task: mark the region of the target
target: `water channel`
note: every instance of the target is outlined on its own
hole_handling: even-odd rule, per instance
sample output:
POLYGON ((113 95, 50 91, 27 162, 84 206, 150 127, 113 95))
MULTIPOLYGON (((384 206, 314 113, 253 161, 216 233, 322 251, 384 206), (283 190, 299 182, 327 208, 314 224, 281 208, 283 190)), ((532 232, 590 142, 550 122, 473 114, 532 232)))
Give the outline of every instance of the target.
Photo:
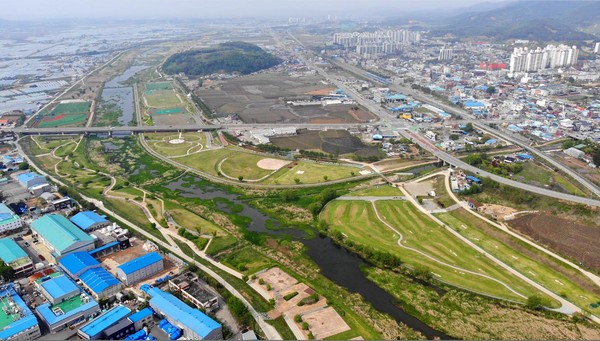
POLYGON ((121 74, 105 83, 101 96, 101 102, 106 104, 113 105, 121 112, 121 114, 118 119, 119 124, 124 125, 128 125, 133 119, 135 111, 133 88, 132 86, 125 86, 123 83, 140 71, 148 68, 150 66, 144 65, 132 65, 121 74))
POLYGON ((388 293, 369 280, 360 269, 365 266, 372 266, 355 254, 335 244, 330 238, 321 236, 310 239, 305 239, 306 232, 299 229, 289 228, 277 230, 281 225, 255 208, 249 205, 237 195, 192 176, 186 176, 164 186, 172 190, 179 191, 179 195, 189 198, 199 198, 207 200, 214 200, 220 209, 227 213, 231 204, 224 203, 220 198, 224 198, 236 205, 240 205, 244 208, 235 214, 250 218, 251 222, 247 228, 254 232, 276 235, 291 235, 305 245, 307 249, 307 253, 321 269, 321 273, 332 281, 354 293, 359 293, 377 310, 388 314, 398 321, 421 333, 430 340, 436 337, 443 339, 452 339, 451 337, 430 327, 413 316, 408 314, 395 304, 396 300, 388 293), (269 219, 273 228, 267 228, 269 219))

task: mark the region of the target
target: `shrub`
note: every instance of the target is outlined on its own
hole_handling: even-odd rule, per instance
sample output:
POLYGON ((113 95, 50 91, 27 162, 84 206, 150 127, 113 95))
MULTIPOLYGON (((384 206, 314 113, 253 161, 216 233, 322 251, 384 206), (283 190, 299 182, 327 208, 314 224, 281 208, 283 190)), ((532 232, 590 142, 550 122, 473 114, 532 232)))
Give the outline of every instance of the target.
POLYGON ((298 292, 294 292, 290 293, 284 296, 284 300, 288 301, 294 297, 298 295, 298 292))
POLYGON ((294 320, 297 324, 298 323, 302 322, 302 318, 301 316, 297 314, 297 315, 294 316, 294 320))

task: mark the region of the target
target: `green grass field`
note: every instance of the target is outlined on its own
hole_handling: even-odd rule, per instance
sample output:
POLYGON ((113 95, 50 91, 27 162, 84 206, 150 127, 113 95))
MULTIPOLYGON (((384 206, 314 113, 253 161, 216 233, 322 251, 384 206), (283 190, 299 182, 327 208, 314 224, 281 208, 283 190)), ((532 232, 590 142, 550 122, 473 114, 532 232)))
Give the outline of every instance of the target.
POLYGON ((45 117, 40 121, 38 126, 41 128, 54 127, 58 127, 70 125, 76 125, 81 124, 86 122, 89 113, 81 114, 60 114, 65 116, 59 119, 49 119, 49 117, 45 117))
POLYGON ((216 233, 217 236, 224 236, 226 233, 220 228, 211 222, 206 220, 181 206, 165 200, 165 209, 175 222, 185 228, 194 231, 205 234, 209 234, 216 233))
POLYGON ((145 86, 146 91, 163 90, 172 90, 173 88, 172 84, 169 82, 157 82, 155 83, 146 83, 145 86))
POLYGON ((348 196, 403 196, 403 193, 397 188, 390 185, 380 185, 378 186, 348 193, 348 196))
POLYGON ((276 264, 273 261, 258 253, 250 247, 244 247, 228 255, 221 260, 221 262, 245 274, 252 274, 264 269, 269 268, 276 264))
POLYGON ((90 113, 91 102, 77 102, 75 103, 59 103, 50 113, 52 116, 64 114, 85 113, 90 113))
POLYGON ((242 152, 240 152, 232 155, 220 163, 220 168, 222 173, 234 178, 241 176, 248 180, 257 180, 270 174, 274 171, 271 170, 263 169, 257 166, 257 163, 261 160, 266 158, 266 156, 242 152))
POLYGON ((353 177, 352 172, 355 176, 359 175, 360 169, 355 167, 329 164, 321 164, 310 162, 301 162, 289 169, 286 167, 282 168, 272 176, 265 180, 267 183, 280 184, 294 184, 296 183, 294 179, 299 179, 301 183, 321 183, 326 182, 324 177, 327 176, 327 181, 353 177))
POLYGON ((236 245, 238 242, 237 238, 229 234, 223 236, 219 236, 213 239, 205 252, 210 255, 214 255, 222 251, 230 248, 236 245))
POLYGON ((173 90, 156 90, 148 94, 144 94, 148 107, 153 108, 164 109, 176 107, 183 105, 179 98, 173 90))
MULTIPOLYGON (((432 272, 434 278, 475 292, 522 302, 523 298, 515 294, 499 283, 486 278, 461 271, 436 262, 416 252, 402 248, 397 245, 398 236, 379 221, 370 203, 357 201, 334 201, 322 212, 321 217, 330 224, 331 228, 343 233, 355 241, 382 251, 391 252, 411 267, 426 268, 432 272)), ((403 233, 406 246, 416 249, 444 262, 458 267, 490 276, 505 283, 518 292, 526 296, 539 293, 533 288, 519 280, 475 251, 419 212, 408 202, 380 201, 375 204, 383 219, 403 233)))
POLYGON ((203 149, 206 139, 204 133, 188 133, 176 134, 171 133, 167 134, 146 134, 144 135, 150 146, 159 153, 169 157, 186 155, 188 152, 193 153, 203 149), (173 144, 168 141, 182 138, 185 142, 178 144, 173 144))
POLYGON ((586 194, 561 174, 553 171, 544 166, 532 161, 530 162, 523 163, 523 170, 512 177, 517 180, 540 186, 549 186, 553 184, 558 184, 566 191, 574 195, 585 196, 586 194))
MULTIPOLYGON (((587 291, 571 281, 568 277, 552 269, 544 264, 549 264, 556 263, 556 266, 563 266, 569 269, 570 267, 541 252, 535 251, 539 257, 543 258, 545 263, 543 264, 528 257, 503 243, 498 240, 491 237, 480 230, 477 226, 487 225, 487 228, 494 228, 485 222, 470 214, 463 209, 459 209, 448 213, 444 213, 435 215, 441 220, 453 228, 459 230, 461 234, 490 253, 517 270, 524 275, 538 282, 559 295, 566 294, 568 299, 579 306, 584 309, 588 308, 589 304, 596 302, 600 299, 599 297, 587 291)), ((578 276, 585 280, 580 273, 575 273, 570 276, 578 276)), ((595 285, 590 282, 590 285, 595 285)))

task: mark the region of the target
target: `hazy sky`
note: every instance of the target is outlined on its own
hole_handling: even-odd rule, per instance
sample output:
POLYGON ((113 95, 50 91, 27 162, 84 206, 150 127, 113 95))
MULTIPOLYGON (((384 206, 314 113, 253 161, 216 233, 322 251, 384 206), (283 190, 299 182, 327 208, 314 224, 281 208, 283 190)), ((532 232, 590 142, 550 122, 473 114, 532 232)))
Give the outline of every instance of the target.
POLYGON ((0 18, 15 20, 21 20, 51 18, 112 18, 195 17, 199 18, 281 16, 279 17, 312 15, 316 16, 335 15, 343 15, 351 12, 358 13, 375 9, 390 8, 390 17, 396 13, 425 9, 469 6, 483 1, 492 2, 497 2, 501 0, 3 0, 0 12, 0 18))

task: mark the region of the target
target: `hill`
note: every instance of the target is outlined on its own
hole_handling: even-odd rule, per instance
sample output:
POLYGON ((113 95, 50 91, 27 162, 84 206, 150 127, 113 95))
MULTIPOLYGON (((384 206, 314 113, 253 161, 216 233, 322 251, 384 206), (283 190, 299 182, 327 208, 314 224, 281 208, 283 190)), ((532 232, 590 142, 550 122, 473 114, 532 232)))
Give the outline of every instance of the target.
POLYGON ((247 74, 278 65, 282 60, 265 51, 256 45, 243 42, 229 42, 222 43, 213 48, 194 50, 178 53, 171 56, 166 60, 163 66, 163 70, 168 74, 184 73, 189 76, 200 76, 215 73, 234 73, 247 74))
POLYGON ((510 3, 503 7, 479 12, 467 12, 451 18, 439 31, 452 33, 459 37, 480 36, 487 36, 497 40, 516 39, 526 39, 548 41, 572 41, 596 39, 596 37, 580 30, 585 27, 597 23, 600 19, 600 2, 590 1, 519 1, 510 3))

